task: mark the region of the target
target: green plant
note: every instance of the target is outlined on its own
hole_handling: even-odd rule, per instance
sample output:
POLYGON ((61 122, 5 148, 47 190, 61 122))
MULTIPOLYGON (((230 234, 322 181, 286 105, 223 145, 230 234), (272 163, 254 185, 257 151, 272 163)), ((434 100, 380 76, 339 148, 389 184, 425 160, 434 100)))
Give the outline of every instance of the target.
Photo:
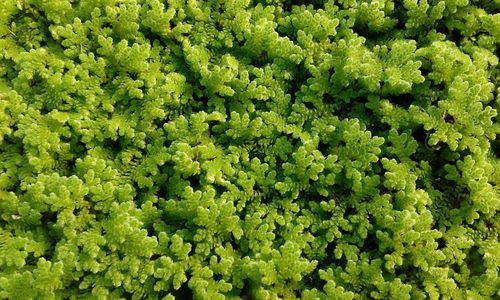
POLYGON ((500 0, 308 1, 270 0, 1 0, 0 5, 0 299, 436 299, 491 299, 500 296, 499 192, 500 170, 498 134, 500 14, 500 0))

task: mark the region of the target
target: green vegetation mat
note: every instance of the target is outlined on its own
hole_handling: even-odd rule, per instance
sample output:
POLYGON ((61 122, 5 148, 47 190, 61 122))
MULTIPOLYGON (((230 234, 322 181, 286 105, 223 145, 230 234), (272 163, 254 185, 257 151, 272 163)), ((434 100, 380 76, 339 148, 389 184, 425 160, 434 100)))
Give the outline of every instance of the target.
POLYGON ((0 0, 0 299, 208 299, 265 299, 341 300, 346 299, 500 299, 500 189, 499 88, 500 0, 350 0, 328 1, 251 0, 0 0))

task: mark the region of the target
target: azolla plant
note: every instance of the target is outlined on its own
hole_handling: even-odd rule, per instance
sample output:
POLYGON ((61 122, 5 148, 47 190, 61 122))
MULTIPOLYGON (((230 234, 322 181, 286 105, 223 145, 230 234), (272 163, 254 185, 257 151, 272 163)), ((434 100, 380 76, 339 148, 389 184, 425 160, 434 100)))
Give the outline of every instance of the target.
POLYGON ((0 5, 0 299, 309 299, 492 299, 500 297, 500 230, 499 89, 500 0, 341 0, 337 1, 235 0, 1 0, 0 5))

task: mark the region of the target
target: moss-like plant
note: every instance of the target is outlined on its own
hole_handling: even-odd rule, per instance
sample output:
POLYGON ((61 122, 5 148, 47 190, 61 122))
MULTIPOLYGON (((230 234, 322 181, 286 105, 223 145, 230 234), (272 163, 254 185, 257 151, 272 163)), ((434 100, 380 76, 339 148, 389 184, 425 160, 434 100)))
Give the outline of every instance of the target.
POLYGON ((342 0, 338 1, 238 0, 0 0, 0 299, 322 299, 492 299, 500 296, 500 227, 499 92, 500 0, 342 0))

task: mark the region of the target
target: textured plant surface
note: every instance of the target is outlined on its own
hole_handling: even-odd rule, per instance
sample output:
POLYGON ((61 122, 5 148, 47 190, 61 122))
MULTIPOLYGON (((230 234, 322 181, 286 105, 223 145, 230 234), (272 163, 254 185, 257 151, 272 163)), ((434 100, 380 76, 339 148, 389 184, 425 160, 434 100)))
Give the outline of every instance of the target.
POLYGON ((0 0, 0 299, 9 299, 371 299, 492 299, 500 296, 500 228, 499 91, 500 0, 350 0, 328 1, 240 0, 0 0))

